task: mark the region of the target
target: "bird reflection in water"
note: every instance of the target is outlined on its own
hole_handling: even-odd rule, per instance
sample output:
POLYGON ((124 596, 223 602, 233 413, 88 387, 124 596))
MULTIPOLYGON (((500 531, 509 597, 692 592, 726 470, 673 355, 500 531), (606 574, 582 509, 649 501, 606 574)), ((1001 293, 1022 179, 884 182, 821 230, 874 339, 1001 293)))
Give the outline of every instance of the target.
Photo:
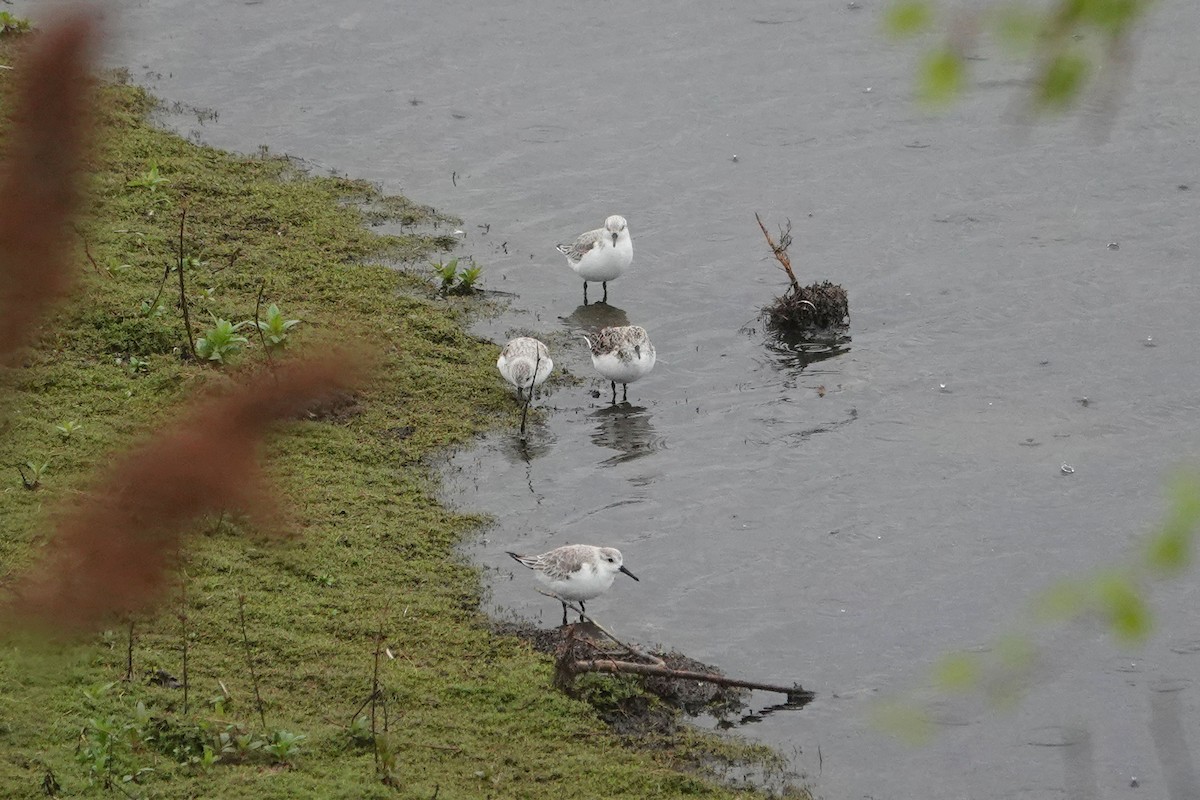
POLYGON ((538 426, 530 429, 528 435, 523 437, 506 436, 499 439, 499 449, 506 460, 512 465, 523 464, 525 473, 527 488, 535 496, 538 506, 542 503, 543 497, 535 488, 533 469, 534 460, 548 454, 556 442, 555 438, 546 427, 538 426))
POLYGON ((625 326, 629 324, 628 316, 623 309, 603 302, 597 302, 587 305, 580 305, 570 314, 562 318, 563 322, 587 334, 592 335, 607 327, 625 326))
POLYGON ((601 462, 600 466, 614 466, 666 448, 666 440, 657 433, 651 422, 651 415, 647 408, 630 404, 626 402, 599 409, 588 416, 598 424, 591 437, 593 444, 617 451, 617 454, 601 462))

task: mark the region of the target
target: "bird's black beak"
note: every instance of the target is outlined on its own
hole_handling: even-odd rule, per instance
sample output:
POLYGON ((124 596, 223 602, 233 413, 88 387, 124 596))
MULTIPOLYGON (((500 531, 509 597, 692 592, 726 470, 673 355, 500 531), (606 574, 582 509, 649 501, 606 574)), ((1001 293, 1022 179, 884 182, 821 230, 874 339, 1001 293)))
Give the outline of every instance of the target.
POLYGON ((636 581, 640 581, 636 576, 625 567, 621 566, 619 569, 619 571, 627 575, 636 581))
POLYGON ((619 234, 615 232, 612 235, 613 244, 616 245, 618 238, 619 234))

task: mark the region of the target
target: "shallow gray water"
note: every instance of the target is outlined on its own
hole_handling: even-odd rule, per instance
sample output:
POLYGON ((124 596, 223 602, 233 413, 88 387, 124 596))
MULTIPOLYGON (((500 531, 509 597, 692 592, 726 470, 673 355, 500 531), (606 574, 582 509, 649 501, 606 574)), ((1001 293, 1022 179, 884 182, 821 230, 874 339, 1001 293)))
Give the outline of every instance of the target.
POLYGON ((636 249, 633 271, 610 285, 609 302, 653 335, 661 363, 630 391, 631 408, 609 409, 580 344, 557 347, 554 360, 590 382, 556 390, 543 402, 555 410, 522 447, 514 435, 496 435, 451 460, 449 490, 454 501, 498 520, 470 553, 492 571, 495 606, 556 624, 560 610, 503 551, 539 551, 571 541, 619 546, 641 583, 624 579, 588 609, 630 639, 662 642, 746 678, 800 682, 819 696, 806 710, 771 714, 741 730, 790 752, 817 791, 828 798, 1166 797, 1168 783, 1151 734, 1164 706, 1178 712, 1184 738, 1200 746, 1200 632, 1195 575, 1157 590, 1160 632, 1135 651, 1116 649, 1096 627, 1075 626, 1049 636, 1045 667, 1021 704, 1009 712, 947 704, 935 743, 912 750, 870 727, 871 701, 927 685, 930 665, 948 651, 985 648, 1020 617, 1030 596, 1061 578, 1125 558, 1164 508, 1164 483, 1176 466, 1197 461, 1200 379, 1195 352, 1200 56, 1190 34, 1200 23, 1196 4, 1167 0, 1155 11, 1107 138, 1094 117, 1023 128, 1004 122, 1023 72, 984 47, 972 97, 941 117, 926 117, 909 102, 916 50, 880 36, 880 3, 810 2, 570 3, 364 2, 111 2, 115 42, 110 57, 164 97, 219 112, 216 123, 180 116, 173 123, 214 145, 249 152, 262 143, 464 216, 462 252, 486 266, 486 288, 516 294, 511 314, 482 330, 501 342, 512 327, 565 336, 598 317, 553 246, 619 212, 629 219, 636 249), (758 210, 771 225, 794 220, 793 260, 806 280, 830 277, 850 290, 853 341, 845 353, 816 363, 771 348, 747 325, 782 282, 752 217, 758 210))

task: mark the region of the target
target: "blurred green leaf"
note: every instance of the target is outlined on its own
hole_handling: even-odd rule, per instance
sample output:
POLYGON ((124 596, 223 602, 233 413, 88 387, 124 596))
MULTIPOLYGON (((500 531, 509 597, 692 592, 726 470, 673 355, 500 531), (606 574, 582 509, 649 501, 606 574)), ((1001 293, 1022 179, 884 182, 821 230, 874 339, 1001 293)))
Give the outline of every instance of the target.
POLYGON ((1036 618, 1043 622, 1062 621, 1074 618, 1083 612, 1089 601, 1089 593, 1086 587, 1078 581, 1062 580, 1035 598, 1033 608, 1036 618))
POLYGON ((1149 0, 1087 0, 1079 2, 1081 19, 1103 29, 1111 34, 1118 33, 1128 27, 1138 18, 1145 7, 1149 5, 1149 0))
POLYGON ((950 692, 971 690, 979 683, 981 670, 978 657, 972 654, 957 653, 944 656, 934 669, 933 677, 935 685, 939 690, 950 692))
POLYGON ((1099 609, 1106 619, 1112 631, 1118 638, 1128 641, 1138 641, 1144 638, 1149 632, 1151 625, 1149 612, 1139 591, 1129 576, 1116 573, 1109 573, 1096 578, 1096 593, 1099 609))
POLYGON ((885 12, 884 21, 885 31, 894 36, 912 36, 930 30, 932 26, 933 10, 931 3, 926 0, 899 0, 890 5, 885 12))
POLYGON ((1149 567, 1167 573, 1176 573, 1188 567, 1191 562, 1193 538, 1200 523, 1200 479, 1190 476, 1176 482, 1172 492, 1172 502, 1168 518, 1160 532, 1150 538, 1146 558, 1149 567))
POLYGON ((925 102, 936 105, 943 105, 953 100, 961 93, 965 77, 964 63, 961 55, 951 48, 945 47, 928 53, 921 66, 919 76, 919 95, 925 102))
POLYGON ((1062 109, 1070 105, 1077 97, 1091 67, 1090 61, 1086 57, 1074 52, 1066 52, 1060 54, 1050 61, 1038 82, 1038 88, 1035 96, 1036 104, 1044 108, 1062 109))
POLYGON ((890 701, 877 704, 872 710, 873 724, 879 729, 913 745, 923 745, 931 739, 933 728, 927 714, 917 706, 899 701, 890 701))
POLYGON ((1035 648, 1027 636, 1016 634, 1009 634, 1000 638, 996 643, 994 651, 1000 664, 1008 670, 1027 670, 1032 666, 1035 655, 1035 648))
POLYGON ((1023 53, 1031 51, 1036 45, 1043 27, 1042 16, 1037 12, 1018 3, 1001 5, 993 10, 988 19, 999 42, 1011 50, 1023 53))

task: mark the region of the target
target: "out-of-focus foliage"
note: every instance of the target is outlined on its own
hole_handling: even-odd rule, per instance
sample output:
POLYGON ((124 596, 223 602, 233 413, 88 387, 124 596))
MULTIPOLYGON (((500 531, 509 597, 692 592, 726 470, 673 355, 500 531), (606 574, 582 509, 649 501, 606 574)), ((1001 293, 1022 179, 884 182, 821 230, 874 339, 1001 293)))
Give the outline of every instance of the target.
MULTIPOLYGON (((1034 598, 1022 630, 999 637, 990 646, 971 652, 946 654, 930 671, 929 687, 937 698, 974 696, 995 707, 1009 706, 1019 700, 1039 665, 1039 650, 1034 634, 1062 624, 1097 622, 1120 644, 1138 644, 1154 631, 1152 592, 1154 581, 1179 576, 1192 562, 1196 536, 1200 529, 1200 474, 1186 474, 1174 483, 1165 520, 1147 536, 1144 548, 1126 561, 1079 577, 1064 578, 1034 598)), ((892 698, 878 707, 875 720, 878 727, 918 744, 927 739, 933 726, 927 703, 915 698, 892 698)))
POLYGON ((1057 0, 1041 10, 1016 0, 1000 0, 984 7, 964 8, 934 0, 895 0, 885 12, 884 28, 894 37, 935 36, 942 40, 928 48, 917 74, 917 95, 928 104, 941 105, 956 99, 966 87, 970 57, 980 35, 989 35, 1015 56, 1031 61, 1031 88, 1027 104, 1033 112, 1069 110, 1104 67, 1127 61, 1130 35, 1155 0, 1057 0))

